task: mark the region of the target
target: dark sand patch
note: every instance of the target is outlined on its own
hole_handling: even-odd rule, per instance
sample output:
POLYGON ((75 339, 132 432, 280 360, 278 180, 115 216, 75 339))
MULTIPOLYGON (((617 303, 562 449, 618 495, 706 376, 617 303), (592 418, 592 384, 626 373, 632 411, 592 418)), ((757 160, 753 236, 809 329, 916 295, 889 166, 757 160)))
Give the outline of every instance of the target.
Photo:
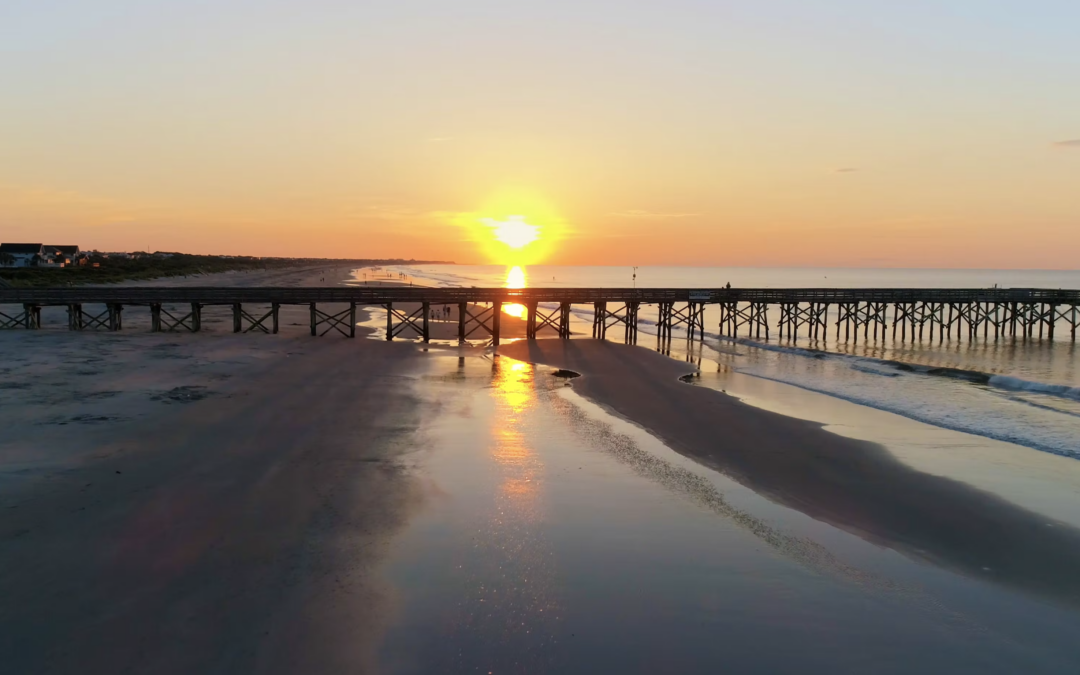
POLYGON ((80 414, 70 418, 71 422, 86 424, 91 424, 121 420, 122 418, 118 416, 85 414, 80 414))
POLYGON ((213 394, 207 387, 195 385, 177 386, 167 392, 150 395, 151 400, 167 403, 189 403, 205 399, 213 394))

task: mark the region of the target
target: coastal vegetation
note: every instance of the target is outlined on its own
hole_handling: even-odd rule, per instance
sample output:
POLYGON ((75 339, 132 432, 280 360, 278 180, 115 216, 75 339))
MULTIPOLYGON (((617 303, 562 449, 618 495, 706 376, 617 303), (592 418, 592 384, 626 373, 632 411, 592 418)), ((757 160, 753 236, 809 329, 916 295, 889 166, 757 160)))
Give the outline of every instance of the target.
POLYGON ((400 259, 271 258, 267 257, 198 255, 178 253, 127 254, 123 257, 90 253, 85 258, 85 263, 62 268, 52 267, 0 268, 0 282, 11 287, 55 287, 91 284, 103 284, 181 276, 202 275, 233 271, 263 270, 315 266, 339 266, 360 267, 434 263, 439 261, 423 261, 400 259))

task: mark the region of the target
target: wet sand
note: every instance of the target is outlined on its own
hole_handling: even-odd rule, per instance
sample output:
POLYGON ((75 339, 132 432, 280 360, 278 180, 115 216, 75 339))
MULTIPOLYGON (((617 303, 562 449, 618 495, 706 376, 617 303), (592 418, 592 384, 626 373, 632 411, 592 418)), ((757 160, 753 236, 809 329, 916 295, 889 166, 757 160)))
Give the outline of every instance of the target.
POLYGON ((852 533, 868 541, 966 575, 1031 593, 1056 603, 1080 606, 1080 529, 1024 509, 994 495, 953 480, 920 472, 901 462, 879 445, 837 436, 819 425, 755 408, 718 392, 687 384, 677 379, 693 368, 643 348, 589 340, 544 340, 501 345, 498 353, 516 359, 574 370, 585 376, 574 380, 575 391, 651 432, 677 452, 710 466, 775 502, 852 533))

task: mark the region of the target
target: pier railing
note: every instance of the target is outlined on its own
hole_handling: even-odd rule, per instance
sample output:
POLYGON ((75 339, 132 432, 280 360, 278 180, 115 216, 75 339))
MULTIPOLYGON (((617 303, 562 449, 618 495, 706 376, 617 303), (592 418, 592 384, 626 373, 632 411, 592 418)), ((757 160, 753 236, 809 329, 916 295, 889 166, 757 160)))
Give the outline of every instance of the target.
POLYGON ((378 287, 352 286, 348 287, 97 287, 0 289, 0 304, 66 305, 73 302, 90 303, 116 302, 139 305, 163 302, 217 304, 240 302, 277 302, 283 304, 307 304, 311 302, 355 302, 359 304, 383 304, 387 302, 428 302, 432 304, 450 304, 458 302, 569 302, 576 304, 631 301, 645 303, 674 302, 762 302, 774 304, 816 302, 1049 302, 1061 304, 1080 304, 1080 290, 1065 290, 1025 288, 995 289, 912 289, 869 288, 859 289, 833 288, 772 289, 560 288, 530 288, 526 289, 484 288, 378 287))

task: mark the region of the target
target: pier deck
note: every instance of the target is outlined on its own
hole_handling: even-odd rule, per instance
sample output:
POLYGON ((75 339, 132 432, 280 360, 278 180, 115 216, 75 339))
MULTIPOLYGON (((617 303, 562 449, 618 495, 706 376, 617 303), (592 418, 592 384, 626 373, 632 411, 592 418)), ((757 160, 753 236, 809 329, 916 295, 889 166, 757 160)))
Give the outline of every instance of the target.
POLYGON ((41 328, 41 307, 62 306, 68 308, 68 327, 73 330, 96 329, 121 330, 124 307, 149 307, 154 331, 200 331, 203 306, 232 306, 234 332, 278 332, 278 310, 283 305, 309 306, 313 336, 333 331, 355 337, 356 307, 379 307, 386 310, 388 340, 407 332, 429 339, 428 318, 432 306, 456 305, 459 309, 459 339, 488 336, 497 344, 502 304, 520 304, 527 307, 528 337, 533 339, 544 326, 555 329, 560 337, 569 338, 570 306, 592 305, 594 338, 606 338, 609 328, 619 326, 626 342, 637 342, 639 307, 654 304, 659 311, 658 340, 671 339, 673 328, 682 327, 690 338, 704 336, 705 307, 714 305, 719 311, 720 335, 792 338, 801 335, 824 340, 834 328, 836 339, 885 339, 887 329, 904 341, 958 336, 1054 338, 1056 326, 1065 326, 1074 342, 1080 319, 1080 290, 1028 289, 801 288, 797 289, 539 288, 346 287, 89 287, 38 289, 0 288, 0 328, 41 328), (86 305, 102 308, 88 312, 86 305))

